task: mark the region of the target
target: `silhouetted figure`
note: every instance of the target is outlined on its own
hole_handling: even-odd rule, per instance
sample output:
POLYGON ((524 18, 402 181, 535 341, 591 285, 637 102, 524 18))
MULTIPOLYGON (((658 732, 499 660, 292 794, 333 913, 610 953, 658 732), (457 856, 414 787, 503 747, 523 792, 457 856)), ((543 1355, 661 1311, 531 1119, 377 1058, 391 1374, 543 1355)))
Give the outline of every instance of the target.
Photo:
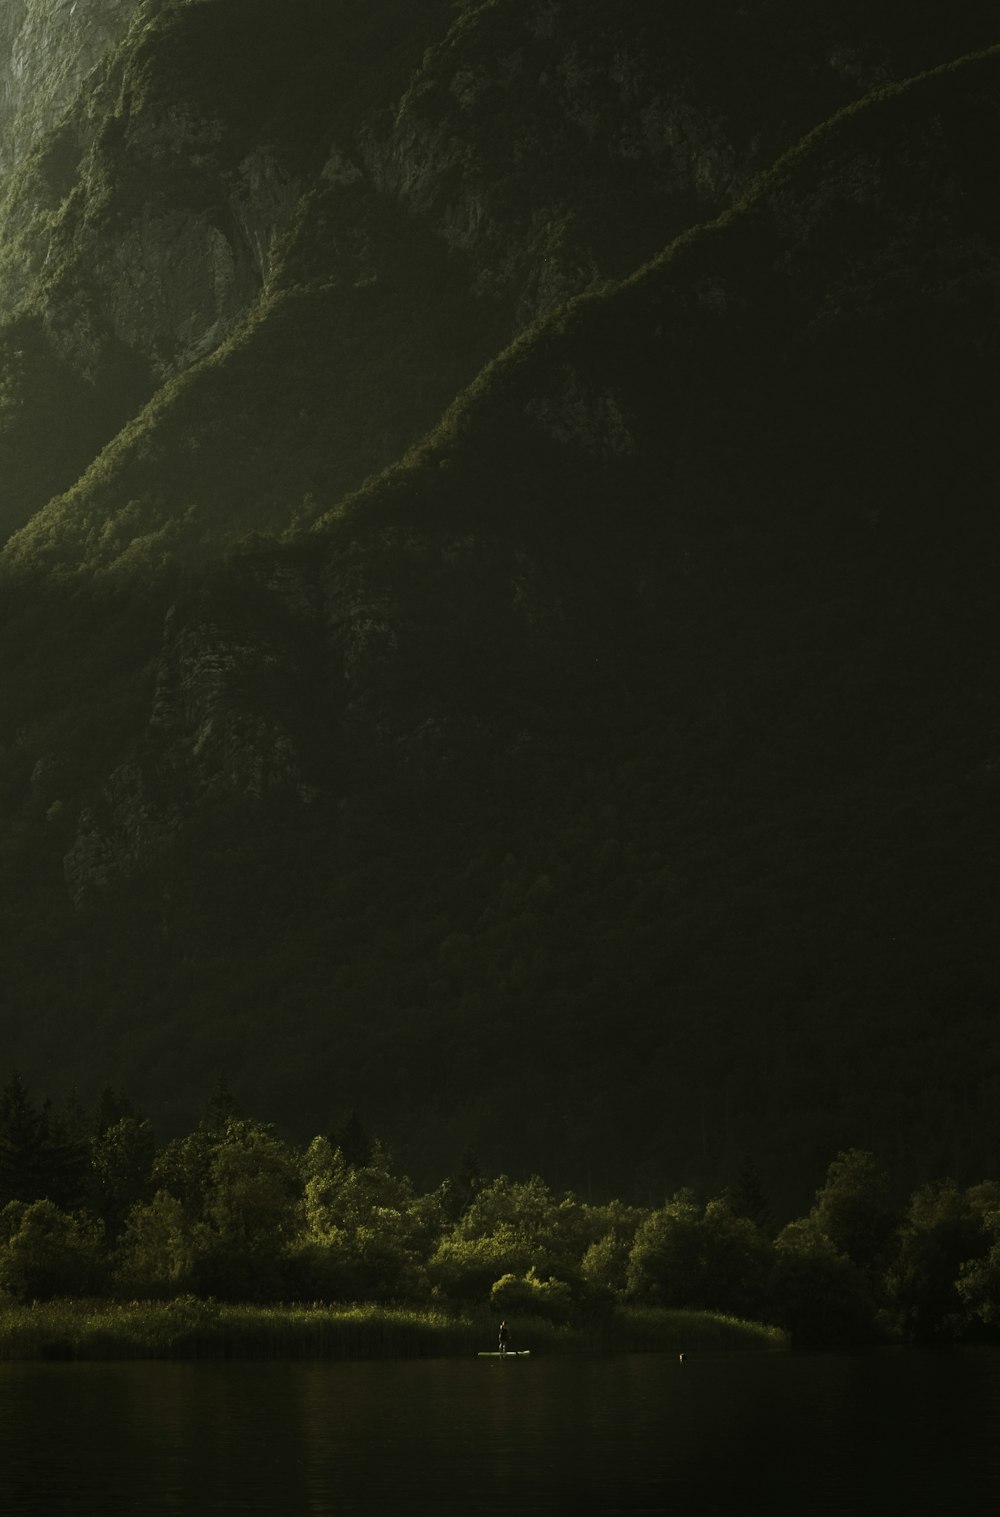
POLYGON ((504 1319, 499 1325, 498 1336, 498 1346, 500 1355, 505 1356, 507 1352, 508 1340, 508 1329, 504 1319))

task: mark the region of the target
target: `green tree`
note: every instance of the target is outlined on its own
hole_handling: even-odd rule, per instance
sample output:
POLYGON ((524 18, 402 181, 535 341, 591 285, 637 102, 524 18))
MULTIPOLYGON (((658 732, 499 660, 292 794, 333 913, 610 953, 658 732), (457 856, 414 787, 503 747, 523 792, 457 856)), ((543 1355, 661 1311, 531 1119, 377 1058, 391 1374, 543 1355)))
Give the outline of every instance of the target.
POLYGON ((971 1320, 994 1330, 1000 1327, 1000 1207, 984 1212, 982 1225, 987 1247, 978 1256, 961 1264, 956 1290, 971 1320))
POLYGON ((212 1134, 222 1134, 230 1121, 238 1119, 241 1115, 236 1098, 224 1075, 220 1075, 215 1088, 207 1102, 199 1127, 206 1132, 212 1134))
POLYGON ((372 1161, 375 1145, 365 1129, 357 1113, 353 1110, 343 1124, 336 1130, 331 1139, 331 1145, 339 1150, 350 1167, 365 1167, 372 1161))
POLYGON ((599 1206, 587 1205, 582 1209, 585 1228, 585 1247, 579 1270, 588 1289, 609 1291, 619 1296, 626 1293, 628 1260, 637 1230, 649 1215, 648 1209, 629 1206, 616 1199, 599 1206))
POLYGON ((456 1240, 472 1241, 492 1236, 515 1237, 539 1272, 544 1275, 554 1274, 564 1279, 578 1278, 582 1257, 587 1248, 605 1229, 600 1214, 589 1212, 571 1193, 557 1199, 538 1175, 522 1182, 512 1181, 504 1174, 479 1188, 468 1208, 455 1225, 453 1235, 456 1240))
POLYGON ((898 1209, 891 1203, 888 1177, 870 1152, 853 1149, 840 1152, 829 1166, 824 1184, 818 1191, 809 1218, 814 1228, 828 1238, 836 1252, 844 1254, 873 1282, 879 1279, 890 1256, 895 1233, 900 1220, 898 1209))
POLYGON ((299 1158, 269 1125, 221 1115, 229 1098, 222 1094, 215 1117, 209 1113, 195 1131, 166 1145, 153 1164, 150 1186, 171 1196, 179 1203, 186 1249, 193 1249, 187 1288, 231 1299, 271 1297, 283 1289, 283 1257, 300 1226, 302 1188, 299 1158))
POLYGON ((847 1255, 837 1250, 827 1236, 808 1219, 791 1222, 779 1233, 774 1245, 774 1266, 770 1283, 770 1317, 789 1332, 793 1345, 814 1347, 871 1342, 876 1335, 876 1308, 867 1279, 847 1255))
POLYGON ((520 1277, 525 1275, 533 1263, 531 1246, 521 1233, 507 1223, 501 1223, 488 1235, 476 1239, 452 1235, 442 1239, 428 1262, 428 1274, 431 1282, 446 1298, 465 1303, 486 1303, 495 1282, 505 1275, 520 1277))
POLYGON ((1000 1208, 1000 1185, 989 1181, 963 1191, 953 1180, 947 1179, 922 1186, 913 1195, 899 1232, 897 1253, 887 1273, 886 1287, 890 1308, 903 1335, 916 1343, 961 1336, 968 1324, 969 1301, 957 1288, 963 1266, 969 1281, 975 1264, 988 1256, 991 1235, 984 1223, 985 1215, 1000 1208))
POLYGON ((324 1137, 315 1138, 303 1158, 304 1194, 304 1228, 294 1254, 300 1288, 314 1294, 343 1299, 411 1299, 425 1295, 428 1287, 424 1264, 444 1225, 440 1196, 415 1196, 409 1180, 392 1174, 386 1152, 376 1144, 366 1165, 350 1166, 341 1150, 324 1137))
POLYGON ((109 1085, 105 1085, 101 1091, 95 1108, 93 1125, 95 1137, 100 1138, 111 1127, 115 1125, 124 1118, 137 1116, 131 1101, 122 1088, 116 1091, 109 1085))
POLYGON ((212 1164, 218 1141, 218 1134, 204 1126, 200 1126, 191 1133, 168 1142, 155 1158, 151 1177, 154 1190, 163 1189, 181 1202, 187 1214, 194 1220, 200 1220, 204 1217, 209 1195, 212 1164))
POLYGON ((591 1292, 605 1291, 614 1296, 626 1295, 629 1259, 634 1242, 634 1233, 630 1234, 610 1230, 588 1247, 581 1262, 580 1270, 584 1283, 591 1292))
POLYGON ((479 1159, 472 1150, 466 1150, 463 1154, 457 1170, 442 1183, 441 1190, 442 1203, 449 1221, 454 1223, 466 1212, 485 1182, 479 1159))
POLYGON ((46 1198, 30 1202, 12 1201, 0 1213, 0 1288, 21 1301, 47 1300, 56 1296, 93 1294, 104 1281, 105 1273, 99 1225, 82 1216, 72 1216, 62 1211, 46 1198))
POLYGON ((299 1160, 289 1146, 278 1138, 272 1126, 239 1119, 229 1119, 215 1142, 210 1160, 203 1210, 205 1224, 204 1247, 196 1258, 194 1281, 199 1292, 231 1299, 262 1299, 283 1293, 282 1259, 297 1230, 300 1215, 301 1183, 299 1160))
POLYGON ((574 1315, 573 1293, 567 1283, 552 1277, 543 1280, 532 1267, 522 1277, 507 1273, 494 1282, 490 1292, 490 1305, 493 1312, 500 1317, 536 1316, 558 1324, 568 1323, 574 1315))
POLYGON ((81 1144, 72 1140, 63 1121, 56 1115, 48 1098, 39 1109, 32 1100, 19 1074, 14 1072, 0 1093, 0 1206, 13 1199, 27 1202, 48 1198, 59 1208, 70 1210, 79 1204, 82 1196, 87 1154, 81 1144))
POLYGON ((274 1251, 288 1241, 296 1228, 301 1191, 299 1162, 291 1148, 277 1136, 272 1126, 231 1118, 225 1125, 210 1163, 206 1219, 227 1243, 246 1252, 274 1251))
POLYGON ((626 1288, 632 1298, 666 1306, 718 1310, 749 1316, 760 1310, 765 1299, 772 1260, 771 1247, 766 1237, 750 1219, 734 1216, 724 1199, 711 1200, 702 1211, 695 1203, 690 1192, 682 1191, 661 1209, 652 1213, 637 1229, 626 1271, 626 1288))
POLYGON ((148 1194, 155 1155, 155 1142, 149 1122, 127 1114, 101 1130, 91 1143, 88 1206, 103 1222, 107 1239, 113 1243, 119 1235, 130 1210, 148 1194))
POLYGON ((766 1236, 773 1236, 774 1226, 769 1204, 759 1172, 751 1160, 746 1160, 740 1167, 731 1183, 724 1189, 723 1198, 734 1216, 751 1220, 766 1236))
POLYGON ((406 1178, 394 1175, 389 1166, 388 1156, 376 1144, 368 1164, 356 1166, 350 1164, 340 1148, 334 1147, 327 1138, 317 1137, 310 1145, 303 1162, 305 1181, 305 1212, 307 1227, 318 1236, 331 1227, 349 1230, 369 1224, 378 1213, 402 1213, 408 1211, 413 1200, 413 1187, 406 1178))
POLYGON ((149 1202, 135 1206, 128 1217, 118 1242, 115 1254, 115 1275, 121 1285, 136 1294, 155 1296, 171 1295, 190 1290, 195 1279, 199 1261, 209 1251, 210 1241, 207 1227, 192 1218, 179 1198, 165 1190, 158 1190, 149 1202))

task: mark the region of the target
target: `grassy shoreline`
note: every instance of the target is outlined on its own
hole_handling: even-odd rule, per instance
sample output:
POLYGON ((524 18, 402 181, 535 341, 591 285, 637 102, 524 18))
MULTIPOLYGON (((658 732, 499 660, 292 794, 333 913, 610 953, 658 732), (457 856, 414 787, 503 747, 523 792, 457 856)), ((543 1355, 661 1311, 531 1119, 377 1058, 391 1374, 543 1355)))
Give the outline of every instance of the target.
MULTIPOLYGON (((495 1344, 496 1322, 490 1313, 455 1314, 432 1308, 312 1304, 267 1306, 223 1304, 186 1297, 170 1302, 120 1302, 72 1300, 0 1307, 0 1361, 30 1360, 251 1359, 360 1359, 470 1356, 495 1344)), ((536 1318, 510 1319, 511 1345, 541 1354, 663 1352, 786 1348, 787 1338, 779 1329, 714 1313, 621 1307, 608 1319, 588 1327, 560 1327, 536 1318)))

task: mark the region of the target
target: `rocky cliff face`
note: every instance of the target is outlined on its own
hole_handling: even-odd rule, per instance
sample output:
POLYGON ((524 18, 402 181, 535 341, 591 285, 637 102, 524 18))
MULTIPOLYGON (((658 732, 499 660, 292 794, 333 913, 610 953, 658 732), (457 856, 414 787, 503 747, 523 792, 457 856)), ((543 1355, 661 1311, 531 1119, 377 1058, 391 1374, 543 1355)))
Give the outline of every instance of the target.
MULTIPOLYGON (((10 314, 22 306, 42 310, 51 341, 78 371, 94 373, 108 344, 116 344, 142 359, 160 381, 216 348, 259 293, 269 271, 273 246, 293 214, 301 188, 266 146, 251 142, 239 162, 222 164, 216 152, 227 126, 181 95, 162 101, 163 81, 149 67, 160 31, 154 23, 161 7, 118 2, 71 30, 78 49, 67 58, 62 29, 72 26, 68 7, 59 7, 49 39, 32 54, 23 35, 35 36, 43 22, 32 8, 12 43, 10 73, 31 82, 10 100, 11 135, 21 157, 36 148, 14 185, 8 176, 5 259, 0 267, 0 301, 10 314), (135 21, 126 49, 112 58, 111 43, 126 32, 129 19, 135 21), (95 67, 82 94, 79 73, 87 62, 95 67)), ((169 30, 172 13, 167 9, 159 28, 169 30)))
POLYGON ((0 180, 5 179, 74 103, 84 82, 101 60, 120 42, 140 11, 152 12, 149 0, 7 0, 0 13, 0 180))
MULTIPOLYGON (((405 16, 351 8, 341 18, 369 72, 350 78, 333 28, 314 0, 298 0, 287 15, 215 0, 210 5, 142 8, 124 47, 97 72, 1 207, 0 310, 32 313, 48 391, 63 372, 82 388, 76 410, 114 393, 118 425, 159 390, 156 405, 73 494, 40 515, 28 552, 110 563, 150 538, 180 545, 174 524, 187 519, 183 551, 324 509, 405 451, 501 347, 542 315, 653 258, 678 232, 727 208, 782 149, 873 81, 896 77, 920 52, 885 22, 828 5, 785 51, 772 44, 790 17, 740 12, 722 38, 702 18, 633 0, 615 12, 566 4, 441 7, 427 0, 425 33, 411 8, 405 16), (262 460, 285 451, 282 479, 261 490, 262 460), (383 27, 391 22, 407 39, 386 65, 383 27), (194 383, 181 394, 168 382, 190 372, 194 383)), ((1 515, 21 523, 44 503, 26 489, 1 515)), ((95 420, 79 450, 111 441, 110 420, 95 420)), ((111 25, 99 10, 88 49, 95 58, 111 25)), ((975 35, 977 13, 954 25, 953 49, 975 35)), ((21 25, 37 35, 42 12, 25 9, 21 25)), ((52 42, 49 72, 70 79, 52 42)), ((109 8, 124 27, 128 7, 109 8)))

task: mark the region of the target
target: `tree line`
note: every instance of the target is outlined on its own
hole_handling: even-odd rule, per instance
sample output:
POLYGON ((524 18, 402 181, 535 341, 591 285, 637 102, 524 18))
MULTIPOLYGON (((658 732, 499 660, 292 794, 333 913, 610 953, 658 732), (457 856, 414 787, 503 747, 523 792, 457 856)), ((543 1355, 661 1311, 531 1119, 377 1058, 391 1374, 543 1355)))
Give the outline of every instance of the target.
POLYGON ((620 1303, 712 1310, 775 1323, 801 1344, 897 1340, 920 1342, 991 1337, 1000 1326, 1000 1181, 962 1187, 950 1179, 934 1179, 900 1202, 874 1155, 854 1148, 835 1156, 807 1214, 777 1228, 756 1171, 748 1164, 723 1193, 704 1201, 683 1189, 653 1209, 615 1200, 597 1204, 553 1193, 542 1178, 485 1177, 471 1156, 433 1191, 419 1192, 357 1118, 299 1148, 282 1138, 273 1125, 242 1116, 222 1083, 192 1132, 157 1146, 150 1123, 121 1092, 105 1089, 94 1112, 34 1099, 16 1073, 0 1091, 0 1296, 23 1302, 77 1296, 164 1300, 186 1295, 253 1302, 306 1300, 438 1303, 458 1309, 488 1303, 499 1313, 577 1325, 602 1322, 620 1303))

